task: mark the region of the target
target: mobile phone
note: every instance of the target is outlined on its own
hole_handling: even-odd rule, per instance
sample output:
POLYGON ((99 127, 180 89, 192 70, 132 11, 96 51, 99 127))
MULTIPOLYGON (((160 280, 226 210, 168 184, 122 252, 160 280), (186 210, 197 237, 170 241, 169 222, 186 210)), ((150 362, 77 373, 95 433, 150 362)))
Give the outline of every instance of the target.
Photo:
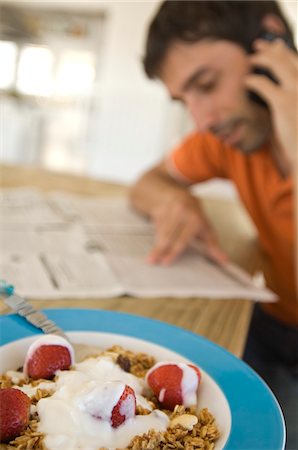
MULTIPOLYGON (((256 39, 260 38, 266 40, 270 42, 274 41, 276 39, 282 39, 286 44, 289 48, 294 48, 293 44, 287 35, 283 35, 277 34, 263 30, 256 38, 256 39)), ((260 67, 256 67, 253 69, 253 73, 267 76, 269 78, 278 85, 278 81, 270 71, 260 67)), ((264 107, 267 107, 267 104, 259 95, 252 91, 248 91, 248 95, 251 100, 255 102, 264 107)), ((251 45, 248 53, 253 53, 254 51, 251 45)))

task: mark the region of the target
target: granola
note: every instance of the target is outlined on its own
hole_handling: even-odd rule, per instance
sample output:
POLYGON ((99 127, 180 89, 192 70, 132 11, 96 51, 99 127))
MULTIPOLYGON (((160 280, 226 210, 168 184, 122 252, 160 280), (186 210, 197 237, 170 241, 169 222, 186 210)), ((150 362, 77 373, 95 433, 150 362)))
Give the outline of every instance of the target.
MULTIPOLYGON (((138 404, 136 411, 136 416, 147 416, 154 410, 159 411, 167 415, 169 422, 165 431, 159 431, 152 429, 140 435, 135 435, 126 448, 117 448, 117 450, 162 450, 179 449, 192 450, 196 449, 213 450, 216 442, 220 434, 213 416, 206 407, 197 413, 196 407, 186 407, 178 404, 173 411, 162 408, 157 398, 149 390, 144 394, 148 406, 138 404)), ((48 389, 45 380, 28 380, 21 376, 16 377, 15 373, 8 372, 0 378, 1 388, 16 386, 22 387, 29 384, 36 389, 31 397, 32 406, 31 415, 29 425, 22 434, 8 444, 0 444, 0 450, 24 450, 47 450, 45 443, 45 436, 38 428, 39 418, 35 407, 41 399, 52 396, 53 392, 50 381, 48 389)), ((126 372, 143 379, 156 362, 153 357, 144 353, 134 353, 117 345, 91 356, 98 357, 109 357, 126 372)), ((108 447, 101 447, 97 450, 108 450, 108 447)))

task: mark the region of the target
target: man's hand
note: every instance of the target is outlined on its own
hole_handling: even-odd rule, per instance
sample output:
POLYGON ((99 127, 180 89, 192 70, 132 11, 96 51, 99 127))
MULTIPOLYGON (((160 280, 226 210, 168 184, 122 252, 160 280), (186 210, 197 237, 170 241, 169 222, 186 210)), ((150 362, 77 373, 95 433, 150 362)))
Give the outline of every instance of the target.
POLYGON ((247 76, 245 83, 248 88, 251 88, 261 95, 266 101, 272 113, 274 132, 281 154, 281 159, 285 161, 288 167, 287 174, 292 170, 295 183, 294 203, 295 213, 295 234, 296 238, 295 249, 296 275, 296 289, 298 294, 298 209, 297 205, 298 193, 297 168, 298 152, 298 137, 297 133, 298 127, 298 58, 297 53, 287 47, 283 41, 279 39, 270 43, 262 40, 257 40, 255 43, 256 52, 250 57, 252 65, 261 66, 270 70, 277 79, 279 83, 278 85, 265 76, 255 75, 251 74, 247 76))
POLYGON ((298 91, 297 87, 298 73, 298 56, 293 50, 289 49, 281 39, 276 39, 275 41, 269 42, 262 40, 255 41, 254 46, 256 52, 250 56, 250 61, 253 66, 259 66, 268 69, 276 78, 279 84, 275 83, 266 76, 252 73, 247 76, 245 81, 246 87, 255 91, 262 96, 267 103, 271 111, 275 137, 276 138, 283 156, 287 160, 289 169, 293 169, 297 160, 297 123, 298 119, 297 114, 298 91))
POLYGON ((197 199, 189 194, 179 198, 174 198, 161 205, 154 208, 151 214, 151 218, 155 228, 155 244, 148 257, 148 262, 155 264, 159 264, 166 265, 171 263, 189 246, 197 239, 201 242, 205 255, 214 261, 221 263, 227 261, 228 257, 220 248, 214 233, 202 212, 197 199))

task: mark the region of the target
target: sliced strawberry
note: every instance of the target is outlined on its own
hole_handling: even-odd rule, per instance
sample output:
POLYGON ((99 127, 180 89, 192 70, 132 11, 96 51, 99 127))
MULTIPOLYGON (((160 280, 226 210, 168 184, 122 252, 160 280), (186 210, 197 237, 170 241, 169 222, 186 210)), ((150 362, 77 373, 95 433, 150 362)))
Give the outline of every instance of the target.
POLYGON ((30 404, 31 402, 29 397, 19 389, 13 388, 5 388, 0 390, 0 442, 8 442, 20 435, 22 431, 26 428, 29 422, 30 404))
POLYGON ((134 390, 132 388, 121 381, 108 381, 102 382, 100 381, 90 384, 84 392, 77 397, 76 402, 79 408, 84 412, 86 412, 96 419, 107 422, 113 427, 116 428, 126 420, 135 416, 136 410, 136 399, 134 390))
POLYGON ((136 399, 134 391, 130 386, 126 385, 125 384, 125 388, 118 402, 114 407, 112 411, 111 419, 112 427, 116 428, 128 419, 134 417, 136 413, 136 399))
POLYGON ((155 366, 147 373, 147 381, 150 387, 155 395, 158 399, 160 403, 164 408, 172 410, 178 404, 182 404, 182 395, 181 384, 183 372, 179 366, 175 364, 169 364, 159 365, 155 366))
POLYGON ((66 370, 70 368, 71 364, 71 356, 69 351, 66 347, 59 345, 43 345, 38 347, 27 362, 26 368, 28 376, 33 379, 51 379, 54 377, 57 370, 66 370))
POLYGON ((198 368, 192 365, 188 364, 164 363, 157 363, 147 374, 146 379, 150 388, 158 399, 162 407, 166 409, 173 410, 177 404, 182 405, 189 406, 195 402, 195 397, 199 382, 200 382, 201 374, 198 368))
POLYGON ((51 379, 54 377, 56 370, 67 370, 74 363, 74 351, 70 343, 62 337, 55 335, 47 334, 49 335, 44 335, 35 340, 28 349, 24 365, 24 373, 28 376, 34 379, 51 379))

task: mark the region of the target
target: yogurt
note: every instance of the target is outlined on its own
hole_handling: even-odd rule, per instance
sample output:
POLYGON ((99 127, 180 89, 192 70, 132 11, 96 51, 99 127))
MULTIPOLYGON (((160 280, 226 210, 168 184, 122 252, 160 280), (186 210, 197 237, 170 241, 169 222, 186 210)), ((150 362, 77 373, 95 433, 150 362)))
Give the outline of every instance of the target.
POLYGON ((102 447, 112 450, 127 447, 132 439, 137 435, 141 435, 152 429, 162 432, 166 430, 169 424, 169 417, 161 411, 152 409, 142 393, 145 386, 145 381, 125 371, 108 356, 98 356, 73 365, 73 370, 57 371, 57 379, 50 387, 56 392, 51 396, 40 400, 37 404, 37 411, 40 419, 38 430, 45 434, 45 444, 48 450, 96 450, 102 447), (123 391, 125 384, 129 385, 135 392, 137 404, 152 411, 147 415, 139 415, 128 419, 117 428, 113 428, 109 420, 112 411, 123 391))

